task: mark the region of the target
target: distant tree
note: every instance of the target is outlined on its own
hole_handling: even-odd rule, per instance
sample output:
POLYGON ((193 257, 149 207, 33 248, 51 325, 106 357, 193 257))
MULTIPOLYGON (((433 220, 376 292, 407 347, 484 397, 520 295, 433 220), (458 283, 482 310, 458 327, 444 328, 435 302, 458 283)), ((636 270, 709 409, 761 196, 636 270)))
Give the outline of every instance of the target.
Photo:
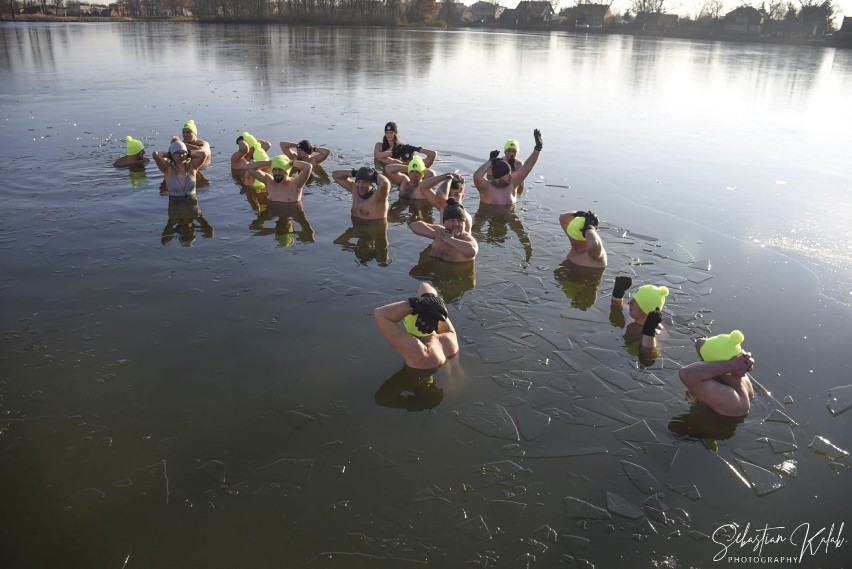
POLYGON ((760 7, 756 7, 768 20, 779 20, 783 19, 784 15, 787 10, 788 4, 782 0, 770 0, 767 2, 765 1, 761 3, 760 7))
POLYGON ((724 4, 723 0, 705 0, 699 13, 699 18, 706 17, 715 20, 720 19, 724 8, 724 4))
POLYGON ((801 9, 799 13, 799 19, 802 26, 802 30, 805 35, 818 36, 822 36, 834 31, 834 26, 833 22, 835 14, 835 9, 830 0, 825 0, 821 3, 818 3, 814 0, 800 0, 801 5, 801 9))

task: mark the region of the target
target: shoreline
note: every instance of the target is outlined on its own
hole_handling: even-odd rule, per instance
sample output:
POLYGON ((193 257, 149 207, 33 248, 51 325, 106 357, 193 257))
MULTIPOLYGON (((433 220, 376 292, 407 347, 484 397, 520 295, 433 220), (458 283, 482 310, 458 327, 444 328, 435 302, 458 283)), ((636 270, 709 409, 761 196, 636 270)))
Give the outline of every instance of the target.
POLYGON ((566 26, 552 25, 527 25, 507 26, 466 23, 452 26, 442 25, 380 25, 358 22, 344 23, 307 20, 225 19, 210 19, 190 17, 135 18, 122 16, 112 17, 86 16, 77 17, 34 14, 22 14, 11 18, 5 13, 0 16, 0 23, 114 23, 185 23, 239 25, 251 24, 256 25, 339 27, 382 27, 403 29, 444 30, 519 31, 559 31, 579 35, 614 35, 650 38, 682 39, 704 41, 732 43, 779 45, 824 48, 852 49, 852 42, 831 41, 831 38, 823 39, 781 38, 715 34, 695 34, 680 32, 655 32, 621 28, 610 30, 575 30, 566 26))

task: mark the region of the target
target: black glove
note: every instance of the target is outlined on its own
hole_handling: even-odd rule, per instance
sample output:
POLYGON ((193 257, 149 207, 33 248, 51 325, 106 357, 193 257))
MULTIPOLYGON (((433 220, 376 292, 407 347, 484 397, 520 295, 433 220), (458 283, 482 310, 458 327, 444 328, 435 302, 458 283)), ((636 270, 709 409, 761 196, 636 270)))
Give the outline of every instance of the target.
POLYGON ((658 308, 647 315, 647 317, 641 331, 642 335, 655 337, 657 332, 657 327, 662 321, 662 315, 658 308))
POLYGON ((583 217, 585 218, 585 223, 582 229, 583 236, 585 236, 586 230, 592 227, 597 228, 599 224, 598 218, 590 211, 583 213, 583 217))
POLYGON ((370 183, 378 183, 378 173, 379 172, 374 169, 372 169, 372 173, 369 179, 370 183))
POLYGON ((490 152, 489 156, 489 160, 493 161, 499 157, 500 151, 498 150, 494 150, 490 152))
POLYGON ((352 178, 355 178, 357 174, 357 170, 354 168, 353 167, 350 171, 350 174, 352 178))
POLYGON ((403 150, 401 155, 401 159, 405 161, 409 161, 413 158, 414 154, 419 148, 411 145, 403 145, 403 150))
POLYGON ((421 331, 427 333, 437 331, 439 321, 447 320, 448 314, 444 301, 440 297, 430 293, 423 293, 417 303, 417 313, 418 317, 416 321, 417 328, 421 331))
POLYGON ((535 145, 534 150, 537 151, 541 151, 543 146, 541 135, 541 131, 535 128, 534 133, 535 145))
POLYGON ((398 145, 397 145, 392 148, 391 157, 396 159, 400 159, 404 150, 404 149, 407 145, 400 144, 398 145))
POLYGON ((417 297, 409 297, 408 301, 411 307, 413 315, 418 315, 420 312, 420 299, 417 297))
POLYGON ((626 290, 632 286, 632 278, 628 276, 616 276, 612 296, 613 298, 622 299, 624 295, 626 290))
POLYGON ((414 151, 419 152, 420 152, 422 151, 422 147, 418 146, 416 147, 412 147, 414 151))

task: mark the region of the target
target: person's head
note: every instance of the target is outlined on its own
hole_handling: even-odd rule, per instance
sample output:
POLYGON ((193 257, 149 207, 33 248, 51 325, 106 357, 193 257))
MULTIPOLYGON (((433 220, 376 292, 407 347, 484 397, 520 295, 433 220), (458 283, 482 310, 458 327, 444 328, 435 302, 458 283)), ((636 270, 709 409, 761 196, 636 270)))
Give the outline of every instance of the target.
POLYGON ((384 128, 384 135, 388 142, 392 143, 397 140, 398 132, 398 128, 396 122, 387 122, 384 128))
POLYGON ((491 170, 492 174, 492 183, 493 185, 502 187, 509 186, 511 182, 511 167, 505 160, 497 159, 492 162, 491 170))
POLYGON ((407 165, 407 173, 410 180, 415 185, 420 182, 426 170, 425 161, 419 156, 414 156, 407 165))
POLYGON ((286 155, 278 155, 271 159, 271 174, 276 182, 282 182, 289 173, 292 167, 292 162, 286 155))
POLYGON ((184 142, 192 142, 195 140, 197 133, 197 128, 193 119, 189 119, 182 127, 182 134, 184 142))
POLYGON ((448 196, 454 199, 460 204, 464 200, 465 184, 464 178, 460 175, 454 174, 450 182, 448 196))
POLYGON ((453 235, 457 235, 463 231, 466 223, 465 208, 453 198, 447 198, 447 204, 442 213, 442 225, 447 229, 451 231, 453 235))
POLYGON ((728 334, 722 334, 707 338, 700 339, 696 342, 695 346, 699 356, 702 360, 707 362, 726 361, 738 356, 743 353, 741 345, 744 340, 744 336, 742 332, 738 330, 734 330, 728 334))
POLYGON ((421 331, 417 323, 418 317, 413 314, 408 314, 403 320, 403 324, 407 332, 411 335, 415 337, 422 338, 432 336, 437 332, 433 331, 427 332, 421 331))
POLYGON ((188 160, 189 156, 186 145, 181 140, 174 140, 169 147, 169 156, 172 162, 176 163, 185 162, 188 160))
POLYGON ((511 159, 516 158, 519 151, 519 142, 514 139, 510 139, 505 142, 504 148, 504 154, 507 160, 511 159))
POLYGON ((666 286, 644 285, 637 289, 632 298, 628 304, 630 316, 637 322, 643 323, 649 313, 655 310, 662 310, 665 304, 665 298, 669 294, 669 290, 666 286))
POLYGON ((144 144, 140 140, 134 139, 129 135, 124 138, 126 145, 126 156, 130 157, 131 156, 141 159, 144 155, 144 144))
POLYGON ((300 141, 297 145, 296 148, 298 159, 303 160, 310 158, 314 151, 314 147, 309 140, 305 139, 300 141))
POLYGON ((365 196, 371 192, 373 188, 373 178, 376 174, 376 172, 373 168, 367 167, 362 167, 356 171, 354 179, 356 191, 362 196, 365 196))

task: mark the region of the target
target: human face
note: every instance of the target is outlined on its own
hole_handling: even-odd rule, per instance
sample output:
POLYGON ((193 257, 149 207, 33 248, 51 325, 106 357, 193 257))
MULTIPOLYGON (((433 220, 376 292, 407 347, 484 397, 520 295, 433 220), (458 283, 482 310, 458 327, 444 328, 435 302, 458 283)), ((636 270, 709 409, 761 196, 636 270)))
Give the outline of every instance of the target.
POLYGON ((499 178, 492 179, 492 181, 495 186, 502 187, 506 187, 510 185, 511 181, 511 173, 507 173, 507 174, 499 178))
POLYGON ((516 158, 518 152, 514 149, 510 148, 504 151, 505 156, 507 160, 516 158))
POLYGON ((638 323, 643 323, 648 316, 643 312, 634 299, 631 299, 628 304, 628 308, 629 314, 632 319, 638 323))
POLYGON ((413 170, 409 172, 408 171, 408 176, 412 184, 417 185, 422 179, 422 175, 419 171, 413 170))
POLYGON ((362 196, 366 196, 372 188, 372 183, 366 180, 357 180, 353 183, 355 183, 355 188, 358 193, 362 196))
POLYGON ((180 150, 182 151, 177 151, 173 153, 172 154, 173 160, 176 162, 183 162, 186 160, 188 152, 180 150))
POLYGON ((284 180, 286 173, 284 170, 277 168, 273 168, 271 172, 271 174, 274 180, 279 183, 284 180))
POLYGON ((192 130, 188 129, 182 129, 182 134, 184 142, 190 142, 194 140, 195 139, 195 135, 192 130))
POLYGON ((450 231, 453 236, 457 236, 462 233, 465 225, 464 220, 458 219, 453 218, 444 220, 443 225, 446 229, 450 231))
POLYGON ((391 142, 395 139, 396 135, 395 131, 391 129, 386 129, 385 132, 385 138, 390 142, 391 142))

